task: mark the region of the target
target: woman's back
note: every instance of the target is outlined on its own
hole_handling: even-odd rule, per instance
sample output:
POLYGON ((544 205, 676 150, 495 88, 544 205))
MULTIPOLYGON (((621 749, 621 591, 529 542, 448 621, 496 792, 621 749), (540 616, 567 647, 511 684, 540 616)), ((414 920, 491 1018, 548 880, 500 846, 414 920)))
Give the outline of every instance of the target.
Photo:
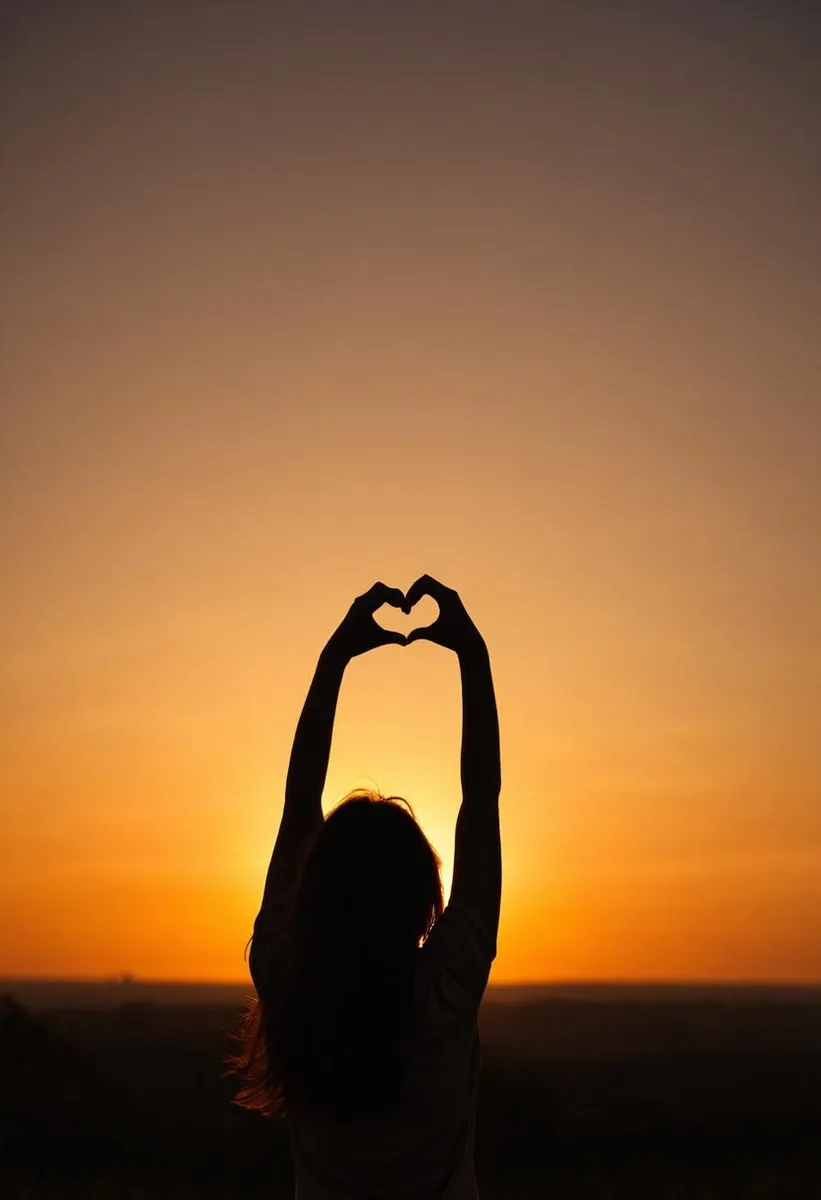
POLYGON ((384 1200, 387 1196, 399 1200, 474 1200, 477 1194, 473 1168, 474 1117, 480 1070, 480 1047, 476 1018, 495 950, 495 929, 483 927, 482 920, 455 904, 449 905, 417 956, 413 1029, 402 1042, 400 1104, 376 1116, 331 1119, 306 1107, 292 1109, 289 1114, 298 1200, 384 1200))

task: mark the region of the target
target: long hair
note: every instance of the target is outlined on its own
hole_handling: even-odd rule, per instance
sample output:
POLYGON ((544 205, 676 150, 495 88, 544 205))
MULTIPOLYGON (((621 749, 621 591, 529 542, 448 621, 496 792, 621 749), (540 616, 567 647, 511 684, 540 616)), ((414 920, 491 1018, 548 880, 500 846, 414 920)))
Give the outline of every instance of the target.
POLYGON ((247 1008, 240 1033, 241 1051, 232 1062, 245 1082, 235 1100, 241 1105, 271 1115, 303 1106, 337 1115, 365 1115, 392 1107, 399 1101, 401 1077, 401 1039, 412 1028, 414 972, 417 952, 443 911, 440 860, 419 826, 409 804, 403 798, 360 790, 351 793, 326 817, 305 860, 288 914, 284 956, 273 976, 247 1008))

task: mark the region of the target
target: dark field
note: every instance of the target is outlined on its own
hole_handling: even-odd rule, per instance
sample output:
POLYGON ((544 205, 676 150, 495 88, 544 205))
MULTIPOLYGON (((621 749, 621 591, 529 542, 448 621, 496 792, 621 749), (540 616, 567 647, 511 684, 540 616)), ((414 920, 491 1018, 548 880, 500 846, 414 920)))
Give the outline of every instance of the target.
MULTIPOLYGON (((476 1157, 482 1200, 548 1198, 732 1198, 736 1200, 821 1200, 821 994, 820 990, 607 987, 492 991, 483 1008, 484 1075, 478 1120, 476 1157)), ((288 1145, 283 1127, 232 1106, 235 1081, 221 1074, 243 989, 159 989, 135 985, 47 988, 6 983, 0 1030, 0 1191, 4 1197, 220 1197, 289 1200, 293 1194, 288 1145)))

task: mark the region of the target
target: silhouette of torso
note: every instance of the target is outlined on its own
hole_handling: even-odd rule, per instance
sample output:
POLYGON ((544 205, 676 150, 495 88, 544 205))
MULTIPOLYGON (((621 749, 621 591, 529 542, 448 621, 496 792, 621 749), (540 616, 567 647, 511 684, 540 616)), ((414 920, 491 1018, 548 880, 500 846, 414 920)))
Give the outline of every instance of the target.
MULTIPOLYGON (((382 1116, 334 1121, 308 1110, 292 1110, 289 1117, 298 1200, 476 1200, 477 1194, 473 1164, 474 1122, 481 1058, 477 1021, 478 1011, 496 949, 496 929, 484 927, 481 917, 463 906, 450 903, 418 954, 415 978, 415 1028, 402 1045, 403 1074, 400 1105, 382 1116)), ((271 939, 269 954, 276 954, 276 939, 271 939)))

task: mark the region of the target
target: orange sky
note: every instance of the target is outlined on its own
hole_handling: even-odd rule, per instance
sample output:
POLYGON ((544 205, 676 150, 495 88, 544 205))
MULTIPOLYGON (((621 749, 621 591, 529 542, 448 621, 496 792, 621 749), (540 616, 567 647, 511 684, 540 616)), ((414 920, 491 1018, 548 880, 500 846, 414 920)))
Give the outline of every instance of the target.
MULTIPOLYGON (((821 451, 818 76, 813 69, 814 17, 769 6, 610 6, 466 5, 324 3, 309 6, 209 5, 18 7, 3 38, 2 99, 2 505, 0 974, 238 979, 279 814, 291 736, 318 652, 354 595, 378 578, 403 588, 425 570, 458 588, 492 650, 502 726, 505 887, 495 982, 560 978, 821 978, 821 451)), ((343 686, 326 800, 364 782, 408 795, 449 869, 458 793, 458 667, 444 651, 424 643, 355 661, 343 686)))

